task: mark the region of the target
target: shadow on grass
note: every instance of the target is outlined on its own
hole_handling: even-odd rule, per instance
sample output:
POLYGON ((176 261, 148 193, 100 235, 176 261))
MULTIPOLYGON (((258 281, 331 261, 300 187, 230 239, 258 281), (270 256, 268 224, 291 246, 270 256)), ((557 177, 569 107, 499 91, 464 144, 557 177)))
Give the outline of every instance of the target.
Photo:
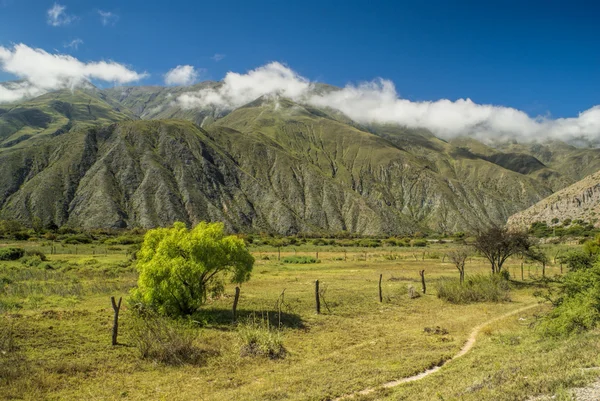
MULTIPOLYGON (((275 310, 268 310, 256 311, 243 309, 237 311, 237 322, 241 322, 249 320, 262 321, 268 320, 271 327, 289 328, 298 329, 307 329, 300 315, 294 313, 284 312, 279 312, 275 310)), ((207 326, 222 330, 231 330, 235 328, 232 310, 228 309, 206 309, 198 312, 193 315, 193 319, 203 326, 207 326)))

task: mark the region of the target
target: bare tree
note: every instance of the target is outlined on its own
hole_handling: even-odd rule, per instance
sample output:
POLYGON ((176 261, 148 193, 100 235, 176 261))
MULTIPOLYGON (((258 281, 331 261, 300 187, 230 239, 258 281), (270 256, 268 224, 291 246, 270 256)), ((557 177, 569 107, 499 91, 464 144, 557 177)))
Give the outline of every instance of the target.
POLYGON ((477 251, 481 253, 484 257, 488 259, 491 264, 491 269, 493 274, 501 272, 503 265, 509 257, 519 253, 527 253, 531 247, 531 243, 529 238, 525 232, 515 231, 509 231, 507 228, 495 226, 486 231, 480 232, 477 236, 473 245, 477 251))
POLYGON ((469 254, 468 250, 465 248, 460 248, 455 250, 448 253, 448 256, 450 260, 455 266, 459 272, 460 277, 460 281, 461 285, 464 281, 465 273, 465 264, 469 254))

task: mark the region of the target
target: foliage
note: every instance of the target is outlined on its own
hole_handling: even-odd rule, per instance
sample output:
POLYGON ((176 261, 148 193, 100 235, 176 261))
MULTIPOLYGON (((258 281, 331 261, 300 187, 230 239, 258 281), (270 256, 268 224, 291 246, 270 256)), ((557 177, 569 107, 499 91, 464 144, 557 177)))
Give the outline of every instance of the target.
POLYGON ((320 262, 314 257, 310 256, 287 256, 282 259, 283 264, 284 263, 297 264, 307 264, 316 263, 320 262))
POLYGON ((483 255, 490 262, 492 273, 500 273, 503 265, 509 257, 518 253, 526 253, 532 245, 526 233, 515 231, 511 231, 503 227, 494 226, 486 231, 480 232, 475 239, 473 245, 477 251, 483 255))
POLYGON ((271 328, 268 321, 262 321, 250 320, 238 325, 238 332, 241 342, 240 354, 243 356, 260 356, 267 357, 271 359, 280 359, 285 357, 286 351, 283 345, 282 335, 280 330, 271 328))
POLYGON ((92 242, 92 238, 90 236, 83 234, 75 234, 67 237, 63 240, 64 245, 65 244, 88 244, 92 242))
POLYGON ((586 270, 591 268, 596 258, 588 253, 577 250, 573 250, 564 255, 563 254, 560 258, 561 261, 566 264, 569 270, 572 271, 586 270))
POLYGON ((467 277, 463 284, 458 280, 442 280, 437 283, 437 297, 455 304, 463 304, 477 302, 506 302, 510 301, 509 290, 510 292, 510 285, 508 281, 500 275, 492 274, 494 275, 476 275, 467 277))
POLYGON ((543 334, 553 336, 563 336, 592 329, 598 326, 600 319, 600 263, 588 268, 581 268, 570 271, 565 275, 560 284, 560 288, 556 297, 550 292, 546 296, 555 307, 543 320, 539 327, 543 334))
POLYGON ((129 245, 138 244, 142 242, 143 242, 143 238, 138 236, 127 236, 123 235, 125 236, 121 236, 114 238, 109 238, 103 242, 107 245, 129 245))
POLYGON ((428 244, 427 240, 421 239, 414 239, 410 241, 410 245, 413 247, 426 247, 428 244))
POLYGON ((223 290, 223 281, 227 275, 233 283, 242 283, 248 280, 255 260, 247 249, 243 240, 235 236, 225 236, 223 224, 202 222, 189 231, 183 223, 175 223, 172 228, 161 228, 150 230, 146 233, 142 247, 138 254, 137 268, 140 274, 138 288, 133 291, 133 299, 149 306, 166 315, 176 316, 193 314, 205 303, 208 293, 217 294, 223 290))
POLYGON ((0 260, 5 261, 17 260, 24 256, 25 254, 25 250, 21 248, 16 248, 12 247, 10 248, 4 248, 0 249, 0 260))

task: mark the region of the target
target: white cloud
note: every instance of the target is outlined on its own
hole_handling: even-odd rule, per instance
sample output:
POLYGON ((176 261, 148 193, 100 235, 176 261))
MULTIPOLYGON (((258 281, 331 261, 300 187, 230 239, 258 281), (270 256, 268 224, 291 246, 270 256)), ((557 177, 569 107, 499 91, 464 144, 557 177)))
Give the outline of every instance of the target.
POLYGON ((68 25, 77 18, 66 13, 66 6, 55 3, 51 8, 47 10, 47 20, 48 24, 55 27, 68 25))
POLYGON ((577 117, 553 119, 540 116, 532 118, 522 111, 510 107, 477 104, 468 99, 416 102, 400 98, 393 83, 388 80, 380 79, 356 85, 348 85, 339 90, 317 93, 314 89, 314 84, 284 65, 274 62, 242 74, 231 72, 227 73, 222 86, 216 89, 207 89, 183 94, 176 99, 181 108, 199 108, 211 105, 221 109, 232 109, 250 102, 263 95, 276 94, 302 103, 339 110, 357 122, 365 124, 384 123, 396 124, 413 128, 427 128, 440 137, 448 138, 465 135, 486 139, 516 138, 522 140, 542 138, 571 139, 580 138, 592 140, 600 140, 600 104, 581 113, 577 117))
POLYGON ((35 49, 22 44, 18 44, 11 48, 0 46, 0 70, 12 74, 27 84, 25 88, 5 89, 0 97, 0 102, 12 101, 57 89, 72 88, 93 80, 123 84, 138 81, 146 77, 147 73, 139 73, 121 64, 111 61, 83 62, 69 55, 57 54, 51 54, 41 49, 35 49))
POLYGON ((272 93, 278 93, 285 97, 296 99, 300 98, 307 94, 311 85, 309 81, 282 64, 277 62, 273 62, 244 74, 229 72, 224 79, 224 84, 218 89, 204 89, 197 92, 192 92, 181 95, 178 100, 183 108, 193 108, 211 105, 224 109, 229 109, 241 106, 261 96, 272 93))
POLYGON ((103 26, 112 26, 116 24, 119 18, 120 17, 116 14, 112 12, 108 11, 98 10, 98 13, 100 17, 101 22, 103 26))
POLYGON ((225 54, 221 54, 217 53, 218 54, 214 54, 211 58, 213 61, 218 62, 224 59, 226 56, 225 54))
POLYGON ((18 101, 24 98, 33 97, 37 96, 42 95, 45 91, 30 84, 29 82, 24 81, 22 82, 10 82, 0 83, 0 103, 5 103, 18 101))
POLYGON ((196 70, 193 66, 189 65, 179 65, 171 70, 165 74, 164 79, 166 85, 175 86, 187 86, 191 85, 197 81, 200 71, 196 70))
POLYGON ((77 38, 68 43, 67 43, 63 46, 66 48, 70 48, 76 50, 78 50, 79 46, 83 44, 84 43, 82 39, 77 38))

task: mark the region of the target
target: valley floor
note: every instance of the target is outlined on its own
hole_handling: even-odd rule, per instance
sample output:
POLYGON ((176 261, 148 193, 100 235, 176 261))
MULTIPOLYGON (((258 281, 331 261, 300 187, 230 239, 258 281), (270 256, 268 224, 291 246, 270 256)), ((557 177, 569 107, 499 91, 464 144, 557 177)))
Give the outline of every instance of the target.
MULTIPOLYGON (((593 368, 600 365, 600 333, 593 332, 563 340, 540 337, 534 327, 539 315, 549 308, 533 295, 540 288, 538 267, 525 265, 524 281, 520 281, 520 260, 510 261, 509 270, 516 278, 510 302, 454 305, 436 298, 436 282, 457 276, 456 270, 443 255, 452 245, 444 244, 421 249, 403 248, 350 249, 346 252, 334 247, 318 247, 320 264, 283 264, 274 248, 265 247, 252 249, 257 260, 251 280, 242 286, 239 308, 240 320, 255 319, 279 325, 286 356, 282 359, 243 356, 240 335, 231 321, 233 287, 226 286, 226 295, 210 301, 199 320, 203 320, 196 343, 206 356, 200 365, 169 366, 141 359, 132 334, 132 313, 125 301, 121 312, 119 346, 110 346, 112 322, 111 295, 126 297, 136 281, 136 274, 128 264, 125 250, 105 253, 87 246, 60 248, 58 254, 48 256, 59 269, 42 271, 9 262, 0 267, 0 279, 5 278, 0 298, 0 327, 9 328, 15 340, 9 367, 6 353, 0 357, 0 368, 8 379, 0 388, 0 399, 107 399, 230 400, 327 400, 369 389, 375 391, 351 397, 357 400, 523 400, 539 395, 560 393, 571 387, 582 387, 599 375, 593 368), (445 362, 460 351, 476 326, 492 320, 479 330, 471 350, 422 380, 385 388, 382 384, 411 376, 445 362), (428 293, 410 300, 408 286, 420 291, 420 269, 425 269, 428 293), (314 313, 314 282, 319 279, 324 300, 321 315, 314 313), (378 281, 381 273, 383 302, 378 300, 378 281), (497 320, 495 318, 526 307, 530 308, 497 320)), ((467 262, 466 275, 489 272, 484 260, 475 258, 467 262)), ((315 247, 284 248, 281 257, 292 255, 316 255, 315 247)), ((558 266, 548 266, 548 276, 561 273, 558 266)))

